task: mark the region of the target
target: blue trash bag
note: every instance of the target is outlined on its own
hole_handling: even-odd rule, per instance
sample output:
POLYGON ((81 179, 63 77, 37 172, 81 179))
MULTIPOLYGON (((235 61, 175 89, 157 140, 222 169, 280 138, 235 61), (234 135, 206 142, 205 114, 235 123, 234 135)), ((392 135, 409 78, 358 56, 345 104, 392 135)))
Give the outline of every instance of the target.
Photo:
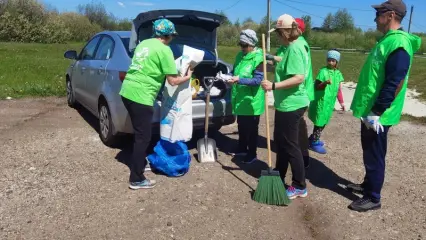
POLYGON ((184 142, 178 142, 172 143, 168 141, 160 139, 154 148, 154 153, 148 156, 148 160, 152 169, 156 170, 170 177, 175 177, 182 176, 188 172, 190 167, 191 157, 187 147, 184 142))

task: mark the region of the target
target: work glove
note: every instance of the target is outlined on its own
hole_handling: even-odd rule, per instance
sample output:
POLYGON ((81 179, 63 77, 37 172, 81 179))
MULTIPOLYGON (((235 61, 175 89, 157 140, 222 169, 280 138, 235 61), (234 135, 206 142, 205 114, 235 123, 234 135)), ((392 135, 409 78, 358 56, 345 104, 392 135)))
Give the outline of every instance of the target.
POLYGON ((380 116, 378 116, 375 114, 371 112, 366 116, 368 117, 361 117, 361 119, 366 126, 368 128, 373 130, 378 134, 382 132, 384 132, 384 128, 380 122, 380 116))

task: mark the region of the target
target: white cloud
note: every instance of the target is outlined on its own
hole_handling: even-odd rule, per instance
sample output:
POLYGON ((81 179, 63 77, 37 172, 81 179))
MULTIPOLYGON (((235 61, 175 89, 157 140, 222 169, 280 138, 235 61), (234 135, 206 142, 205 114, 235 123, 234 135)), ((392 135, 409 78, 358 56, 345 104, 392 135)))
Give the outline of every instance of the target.
POLYGON ((125 8, 125 4, 122 2, 118 1, 117 4, 122 7, 125 8))
POLYGON ((148 2, 134 1, 129 3, 129 4, 136 6, 152 6, 155 4, 148 2))

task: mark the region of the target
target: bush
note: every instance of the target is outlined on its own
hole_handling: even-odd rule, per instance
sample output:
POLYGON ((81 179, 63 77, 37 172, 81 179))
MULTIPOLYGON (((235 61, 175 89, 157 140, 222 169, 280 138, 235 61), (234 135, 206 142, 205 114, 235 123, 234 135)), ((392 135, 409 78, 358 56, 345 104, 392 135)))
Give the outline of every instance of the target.
POLYGON ((102 31, 102 29, 99 25, 91 23, 88 18, 82 15, 75 13, 71 12, 61 13, 60 17, 64 24, 66 29, 68 29, 70 33, 70 37, 69 40, 74 41, 85 41, 89 39, 95 34, 98 32, 102 31))

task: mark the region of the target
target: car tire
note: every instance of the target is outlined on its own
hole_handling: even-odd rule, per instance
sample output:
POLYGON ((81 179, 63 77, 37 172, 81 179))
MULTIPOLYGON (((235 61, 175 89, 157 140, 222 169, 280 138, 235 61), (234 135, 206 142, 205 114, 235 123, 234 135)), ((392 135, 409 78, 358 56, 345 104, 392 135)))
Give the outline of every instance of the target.
POLYGON ((71 81, 67 76, 66 85, 66 91, 67 103, 69 107, 74 108, 76 107, 77 103, 75 97, 74 91, 72 87, 71 81))
POLYGON ((114 128, 114 126, 111 118, 111 114, 107 103, 104 100, 99 103, 98 111, 99 127, 99 136, 101 140, 105 145, 109 147, 113 147, 116 145, 118 136, 117 136, 113 134, 114 128))

